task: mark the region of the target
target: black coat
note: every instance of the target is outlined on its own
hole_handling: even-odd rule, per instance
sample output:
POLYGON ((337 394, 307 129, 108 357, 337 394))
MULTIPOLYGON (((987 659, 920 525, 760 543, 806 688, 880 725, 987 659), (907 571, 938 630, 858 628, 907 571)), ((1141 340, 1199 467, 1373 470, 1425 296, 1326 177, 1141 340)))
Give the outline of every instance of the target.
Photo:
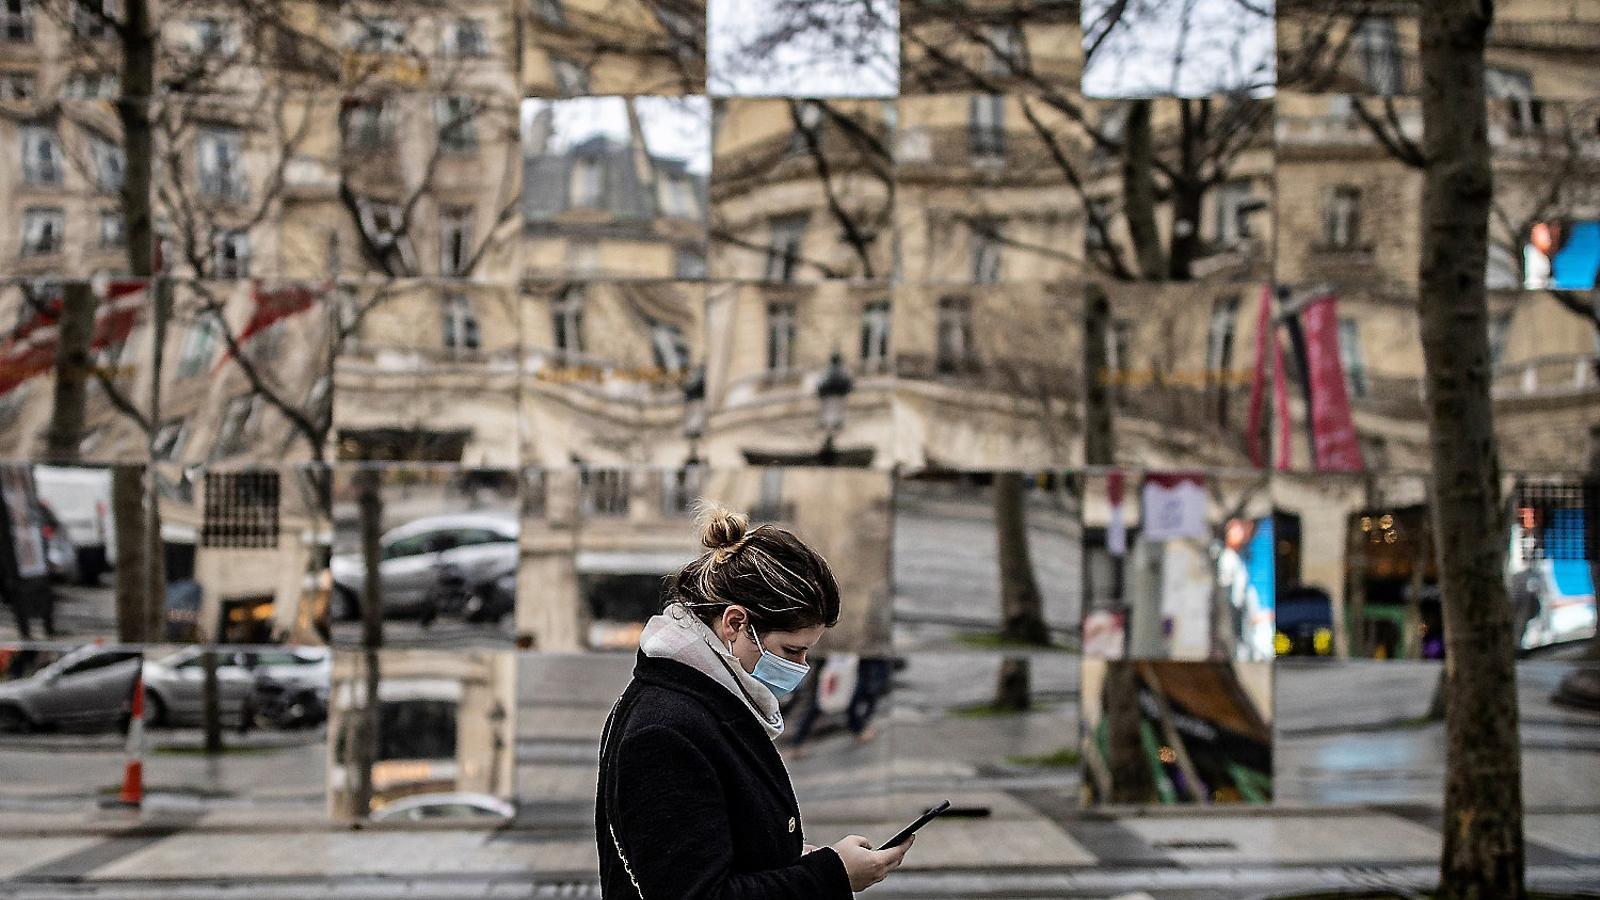
POLYGON ((603 897, 607 900, 848 900, 853 896, 842 860, 830 847, 802 856, 803 834, 797 802, 781 757, 750 709, 724 686, 682 662, 638 655, 633 679, 612 710, 602 740, 596 810, 596 824, 603 897))

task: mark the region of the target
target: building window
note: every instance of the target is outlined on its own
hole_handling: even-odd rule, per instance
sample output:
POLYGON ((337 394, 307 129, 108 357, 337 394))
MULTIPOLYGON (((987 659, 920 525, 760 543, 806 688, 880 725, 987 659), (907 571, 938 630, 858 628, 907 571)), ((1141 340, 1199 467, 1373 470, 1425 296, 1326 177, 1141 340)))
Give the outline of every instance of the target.
POLYGON ((536 6, 539 16, 548 24, 564 26, 566 21, 562 0, 536 0, 536 6))
POLYGON ((231 400, 224 412, 223 419, 210 455, 211 459, 225 458, 243 452, 247 447, 247 437, 256 409, 256 394, 248 394, 231 400))
POLYGON ((1241 180, 1227 182, 1220 187, 1217 193, 1217 239, 1222 246, 1231 246, 1251 237, 1249 215, 1261 205, 1253 198, 1252 184, 1248 181, 1241 180))
POLYGON ((21 255, 26 256, 52 255, 62 251, 64 242, 65 214, 61 208, 49 207, 30 207, 24 211, 21 255))
POLYGON ((706 258, 702 252, 680 249, 675 251, 675 257, 674 270, 676 278, 685 279, 705 279, 708 273, 706 258))
POLYGON ((195 52, 202 55, 231 57, 238 52, 237 34, 231 22, 217 17, 203 17, 191 21, 194 40, 193 48, 195 52))
POLYGON ((690 512, 695 501, 702 494, 703 466, 689 465, 673 471, 665 472, 663 480, 662 507, 662 516, 667 517, 681 516, 690 512))
POLYGON ((1511 132, 1515 135, 1537 134, 1542 132, 1544 126, 1543 103, 1534 97, 1532 77, 1527 73, 1511 71, 1487 66, 1485 73, 1485 89, 1488 97, 1505 101, 1510 116, 1511 132))
POLYGON ((797 318, 796 309, 792 304, 782 303, 773 303, 767 305, 767 369, 769 373, 778 374, 786 373, 793 368, 797 318))
POLYGON ((602 160, 597 158, 580 158, 573 162, 570 179, 571 208, 601 208, 604 194, 604 176, 605 172, 602 160))
POLYGON ((0 76, 0 102, 28 101, 34 98, 36 87, 36 80, 31 74, 11 73, 0 76))
POLYGON ((584 514, 593 516, 622 517, 627 515, 629 507, 629 471, 621 469, 584 469, 580 472, 580 489, 581 507, 584 514))
POLYGON ((551 301, 552 329, 555 347, 564 354, 581 354, 583 350, 584 290, 577 285, 565 289, 551 301))
POLYGON ((1341 318, 1338 323, 1339 351, 1347 382, 1352 397, 1358 399, 1368 396, 1369 384, 1360 342, 1358 321, 1350 318, 1341 318))
POLYGON ((936 365, 940 373, 950 373, 964 370, 970 367, 975 357, 973 336, 972 305, 968 297, 944 297, 939 300, 937 316, 936 365))
POLYGON ((689 355, 688 345, 681 328, 675 324, 654 321, 651 325, 651 340, 654 357, 657 368, 666 372, 682 373, 688 369, 689 355))
POLYGON ((346 111, 344 142, 347 149, 366 150, 380 149, 392 145, 395 139, 395 128, 393 108, 384 98, 372 98, 352 102, 346 111))
POLYGON ((97 187, 103 192, 116 193, 122 189, 124 177, 124 152, 122 146, 98 135, 90 137, 90 149, 94 167, 97 187))
POLYGON ((1005 155, 1004 95, 979 95, 971 98, 969 106, 969 146, 971 155, 976 158, 990 158, 1003 159, 1005 155))
POLYGON ((248 278, 250 274, 251 245, 249 232, 244 230, 229 230, 219 233, 214 240, 214 266, 213 277, 233 279, 248 278))
POLYGON ((1091 200, 1088 205, 1086 228, 1086 246, 1089 251, 1104 251, 1110 248, 1109 230, 1111 221, 1111 206, 1108 200, 1102 198, 1091 200))
POLYGON ((1395 95, 1401 93, 1401 60, 1396 27, 1393 18, 1379 16, 1364 18, 1358 27, 1357 42, 1363 62, 1368 89, 1380 95, 1395 95))
POLYGON ((73 7, 75 14, 75 31, 80 38, 87 40, 109 40, 117 36, 115 26, 119 12, 117 0, 77 0, 73 7))
POLYGON ((280 485, 278 472, 270 469, 244 472, 209 472, 205 474, 204 489, 205 497, 200 538, 201 547, 269 549, 278 547, 279 533, 280 485))
POLYGON ((197 163, 201 194, 214 199, 233 202, 247 202, 248 190, 241 160, 242 155, 243 135, 237 128, 202 128, 197 135, 197 163))
POLYGON ((189 330, 180 357, 177 372, 179 378, 190 378, 204 373, 211 364, 220 332, 219 324, 214 313, 202 313, 198 320, 189 330))
POLYGON ((1011 74, 1017 68, 1016 63, 1021 45, 1021 34, 1018 28, 1012 24, 990 25, 986 32, 986 69, 990 76, 1003 77, 1011 74))
POLYGON ((600 253, 598 244, 595 240, 582 239, 572 239, 567 244, 567 268, 572 276, 588 277, 596 275, 600 268, 600 253))
POLYGON ((784 154, 792 156, 808 153, 812 142, 817 142, 820 147, 821 136, 820 131, 823 119, 823 112, 819 104, 814 101, 801 101, 793 108, 798 119, 791 132, 784 154))
POLYGON ((24 182, 30 185, 58 185, 62 183, 63 173, 61 147, 54 129, 48 126, 31 125, 21 128, 22 158, 24 182))
POLYGON ((586 69, 572 60, 556 57, 551 57, 551 66, 559 93, 568 96, 587 94, 589 90, 589 77, 586 69))
POLYGON ((31 42, 33 38, 33 9, 31 0, 0 0, 0 38, 10 42, 31 42))
POLYGON ((478 147, 476 124, 476 102, 472 97, 455 95, 436 98, 434 107, 439 143, 445 151, 455 153, 469 153, 478 147))
POLYGON ((1231 368, 1235 335, 1235 323, 1242 299, 1237 295, 1228 295, 1217 298, 1212 313, 1208 335, 1207 362, 1208 371, 1219 376, 1225 374, 1231 368))
POLYGON ((473 311, 468 297, 460 294, 446 295, 443 302, 442 317, 443 343, 445 348, 454 351, 477 351, 480 347, 479 323, 473 311))
POLYGON ((1325 245, 1331 249, 1354 249, 1359 239, 1360 192, 1357 187, 1341 185, 1333 188, 1329 195, 1325 216, 1324 231, 1325 245))
POLYGON ((443 209, 440 216, 440 271, 442 276, 457 277, 468 275, 472 260, 472 207, 443 209))
POLYGON ((1003 239, 1001 233, 1001 225, 997 220, 974 220, 971 225, 971 239, 973 283, 984 285, 998 283, 1001 276, 1003 239))
POLYGON ((488 44, 483 24, 480 20, 472 18, 459 18, 454 21, 446 31, 443 40, 443 50, 445 55, 460 58, 482 58, 488 56, 488 44))
POLYGON ((777 466, 767 466, 762 471, 758 504, 751 512, 752 518, 765 521, 780 521, 786 518, 784 507, 784 468, 777 466))
POLYGON ((372 17, 356 22, 352 45, 356 51, 364 53, 395 53, 403 49, 405 41, 405 28, 401 20, 388 17, 372 17))
POLYGON ((119 209, 105 209, 100 212, 99 221, 99 240, 101 248, 120 248, 126 246, 126 230, 124 213, 119 209))
POLYGON ((769 222, 770 233, 765 276, 767 281, 792 282, 798 273, 803 238, 808 224, 808 217, 805 213, 772 218, 769 222))
POLYGON ((75 72, 69 78, 64 88, 65 95, 70 99, 89 100, 115 98, 120 92, 120 83, 117 74, 109 72, 75 72))
POLYGON ((700 217, 700 206, 695 184, 689 177, 673 174, 664 174, 657 181, 658 198, 662 211, 669 217, 691 219, 700 217))
POLYGON ((861 349, 860 358, 863 371, 875 372, 885 370, 888 365, 890 346, 891 324, 891 306, 888 300, 868 302, 863 308, 861 328, 861 349))

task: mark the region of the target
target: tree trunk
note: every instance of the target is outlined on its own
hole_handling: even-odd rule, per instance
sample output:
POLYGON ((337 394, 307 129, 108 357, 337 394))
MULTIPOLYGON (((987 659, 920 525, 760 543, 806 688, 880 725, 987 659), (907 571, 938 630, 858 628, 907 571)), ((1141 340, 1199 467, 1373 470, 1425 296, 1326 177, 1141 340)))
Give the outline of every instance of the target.
MULTIPOLYGON (((146 472, 146 585, 146 609, 149 634, 160 636, 165 633, 166 601, 165 549, 161 534, 161 508, 157 474, 152 453, 155 436, 159 433, 162 413, 161 383, 167 328, 170 321, 172 305, 171 283, 159 277, 153 285, 154 301, 151 317, 153 350, 151 359, 152 373, 148 415, 149 429, 145 435, 147 455, 152 461, 146 472)), ((200 625, 201 636, 209 640, 219 640, 220 623, 209 624, 202 621, 200 625)))
POLYGON ((1102 286, 1091 282, 1085 286, 1084 335, 1085 411, 1084 444, 1085 461, 1089 465, 1113 465, 1115 457, 1115 439, 1112 394, 1115 374, 1109 366, 1108 343, 1112 327, 1108 294, 1102 286))
POLYGON ((1493 418, 1485 277, 1492 182, 1486 120, 1484 48, 1493 6, 1484 0, 1440 0, 1421 8, 1421 59, 1423 72, 1424 174, 1419 313, 1424 356, 1435 518, 1446 641, 1446 723, 1447 745, 1440 897, 1518 899, 1525 896, 1523 822, 1512 618, 1503 572, 1505 522, 1493 418))
POLYGON ((156 240, 152 210, 154 131, 150 118, 150 98, 155 96, 155 67, 158 33, 150 19, 149 0, 125 0, 126 11, 120 35, 122 66, 120 77, 120 98, 116 103, 123 133, 124 177, 121 195, 129 257, 129 273, 136 278, 153 275, 156 253, 156 240))
POLYGON ((202 716, 205 752, 210 755, 220 754, 223 750, 218 673, 218 661, 216 651, 208 648, 202 655, 203 673, 202 698, 202 716))
POLYGON ((1031 675, 1030 660, 1026 657, 1005 657, 1001 663, 995 708, 1000 711, 1018 713, 1028 711, 1031 707, 1031 675))
POLYGON ((1186 281, 1192 278, 1192 263, 1200 248, 1200 225, 1205 189, 1202 184, 1180 180, 1172 186, 1173 230, 1168 257, 1167 278, 1174 281, 1186 281))
POLYGON ((1103 700, 1107 725, 1108 763, 1111 773, 1112 790, 1110 799, 1112 803, 1147 803, 1153 801, 1156 793, 1154 778, 1144 751, 1142 735, 1142 713, 1139 706, 1140 681, 1137 663, 1130 660, 1109 661, 1106 669, 1103 700))
POLYGON ((91 349, 97 304, 93 289, 86 281, 71 281, 64 286, 55 367, 54 395, 51 418, 47 431, 45 456, 52 462, 77 462, 86 419, 88 382, 92 359, 91 349))
POLYGON ((1001 636, 1007 640, 1043 645, 1049 645, 1049 633, 1043 618, 1042 599, 1031 562, 1028 544, 1026 498, 1022 472, 1006 471, 997 473, 994 478, 995 502, 1002 619, 1001 636))
POLYGON ((159 639, 160 635, 147 636, 148 620, 145 601, 145 529, 143 467, 131 465, 112 466, 111 479, 113 528, 117 545, 115 561, 115 591, 119 642, 137 642, 159 639))
POLYGON ((382 596, 380 577, 382 519, 381 470, 366 464, 356 474, 364 579, 362 600, 364 701, 360 708, 359 740, 355 742, 356 791, 353 800, 353 815, 359 819, 371 813, 373 796, 373 768, 377 760, 380 743, 380 653, 383 641, 382 596))
POLYGON ((1154 152, 1151 128, 1152 101, 1146 98, 1128 101, 1123 137, 1122 174, 1124 208, 1136 254, 1141 280, 1161 281, 1166 267, 1156 217, 1156 190, 1154 178, 1154 152))

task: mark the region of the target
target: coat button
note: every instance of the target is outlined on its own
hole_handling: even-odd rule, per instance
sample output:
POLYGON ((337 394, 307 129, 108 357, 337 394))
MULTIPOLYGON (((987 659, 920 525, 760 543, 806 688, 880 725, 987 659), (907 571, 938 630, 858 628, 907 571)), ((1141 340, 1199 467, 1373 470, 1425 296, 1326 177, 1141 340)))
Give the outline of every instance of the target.
POLYGON ((792 816, 788 821, 788 830, 790 833, 794 833, 796 829, 797 825, 796 819, 792 816))

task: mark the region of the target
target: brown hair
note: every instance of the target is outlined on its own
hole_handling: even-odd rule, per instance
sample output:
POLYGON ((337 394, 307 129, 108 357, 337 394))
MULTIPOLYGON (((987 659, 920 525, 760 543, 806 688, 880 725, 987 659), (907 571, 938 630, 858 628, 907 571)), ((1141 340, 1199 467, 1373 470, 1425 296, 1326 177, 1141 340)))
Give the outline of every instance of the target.
POLYGON ((670 578, 665 602, 681 604, 711 626, 730 604, 744 607, 760 630, 793 631, 821 624, 832 628, 838 621, 841 605, 837 582, 826 560, 790 531, 767 523, 751 528, 747 517, 714 503, 700 501, 696 520, 705 552, 670 578))

